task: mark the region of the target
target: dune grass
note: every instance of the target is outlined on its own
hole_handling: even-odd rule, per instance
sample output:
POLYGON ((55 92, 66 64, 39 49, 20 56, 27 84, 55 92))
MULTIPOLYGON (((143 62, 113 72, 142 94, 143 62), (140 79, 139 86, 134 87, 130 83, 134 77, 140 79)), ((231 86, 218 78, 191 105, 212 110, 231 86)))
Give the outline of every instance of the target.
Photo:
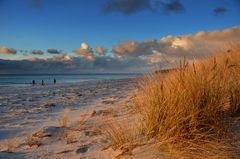
POLYGON ((7 148, 7 152, 9 153, 13 153, 14 151, 18 146, 18 140, 15 138, 9 138, 11 139, 7 139, 6 144, 7 148))
POLYGON ((136 126, 135 125, 124 122, 119 123, 115 122, 110 124, 109 123, 107 133, 111 143, 112 147, 114 150, 119 149, 131 149, 142 143, 142 140, 138 130, 136 126))
MULTIPOLYGON (((138 111, 140 118, 137 124, 141 125, 138 131, 145 137, 149 139, 155 138, 159 146, 159 150, 183 158, 240 158, 239 148, 234 139, 235 135, 233 132, 233 122, 234 116, 240 115, 240 47, 234 47, 226 52, 219 53, 214 56, 201 60, 190 63, 184 60, 181 62, 180 67, 167 74, 156 73, 146 76, 139 84, 139 88, 133 100, 134 108, 138 111)), ((121 135, 127 136, 127 133, 114 133, 116 136, 111 138, 125 139, 121 135)), ((125 141, 117 141, 115 145, 119 146, 120 143, 124 144, 125 141)), ((124 127, 120 130, 124 132, 124 127)), ((129 142, 127 138, 125 142, 129 142)))
POLYGON ((37 146, 37 147, 41 146, 42 143, 41 142, 39 139, 35 138, 31 135, 28 135, 25 142, 26 142, 26 144, 30 147, 37 146))
POLYGON ((67 128, 69 126, 70 118, 69 120, 69 115, 71 111, 70 108, 65 108, 63 112, 63 115, 61 119, 59 119, 59 123, 60 127, 67 128))

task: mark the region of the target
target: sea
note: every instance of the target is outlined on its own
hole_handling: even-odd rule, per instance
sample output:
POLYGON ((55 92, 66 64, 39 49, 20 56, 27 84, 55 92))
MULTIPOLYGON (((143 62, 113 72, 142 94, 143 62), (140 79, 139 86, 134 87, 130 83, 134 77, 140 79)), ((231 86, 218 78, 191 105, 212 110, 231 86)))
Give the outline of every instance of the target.
POLYGON ((141 74, 125 73, 118 74, 116 73, 106 73, 102 74, 0 74, 0 87, 15 87, 28 86, 32 85, 32 81, 34 80, 36 84, 36 85, 40 85, 42 80, 44 80, 45 85, 49 85, 54 84, 54 79, 56 79, 56 83, 58 84, 71 83, 87 81, 98 80, 117 79, 128 78, 141 76, 141 74))

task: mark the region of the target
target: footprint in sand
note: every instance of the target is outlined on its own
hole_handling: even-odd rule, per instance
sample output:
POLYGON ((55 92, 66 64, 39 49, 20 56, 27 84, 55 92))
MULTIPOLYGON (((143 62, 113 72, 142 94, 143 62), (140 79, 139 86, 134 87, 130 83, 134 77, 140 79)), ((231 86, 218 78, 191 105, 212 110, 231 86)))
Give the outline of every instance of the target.
POLYGON ((76 150, 77 155, 78 154, 87 152, 89 149, 89 145, 84 145, 82 146, 76 150))
POLYGON ((73 150, 63 150, 63 151, 56 153, 59 154, 64 154, 69 153, 75 151, 73 150))

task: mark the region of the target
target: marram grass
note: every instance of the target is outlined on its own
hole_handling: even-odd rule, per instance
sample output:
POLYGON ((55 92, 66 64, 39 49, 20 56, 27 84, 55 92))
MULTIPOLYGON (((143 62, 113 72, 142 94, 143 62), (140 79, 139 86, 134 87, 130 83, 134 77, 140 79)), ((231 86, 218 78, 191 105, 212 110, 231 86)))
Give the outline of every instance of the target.
MULTIPOLYGON (((240 158, 240 150, 238 146, 234 132, 233 121, 236 116, 240 115, 240 47, 233 47, 230 51, 219 53, 214 56, 201 60, 190 63, 185 61, 181 62, 180 67, 172 71, 166 75, 159 73, 148 75, 139 83, 139 88, 133 100, 134 108, 138 111, 140 118, 136 125, 141 125, 136 128, 141 133, 143 137, 150 139, 155 138, 159 147, 159 151, 163 151, 172 155, 178 158, 240 158)), ((111 136, 118 135, 126 135, 121 133, 115 133, 111 136)), ((121 140, 122 145, 125 140, 121 140)), ((114 144, 119 146, 119 142, 114 144)))

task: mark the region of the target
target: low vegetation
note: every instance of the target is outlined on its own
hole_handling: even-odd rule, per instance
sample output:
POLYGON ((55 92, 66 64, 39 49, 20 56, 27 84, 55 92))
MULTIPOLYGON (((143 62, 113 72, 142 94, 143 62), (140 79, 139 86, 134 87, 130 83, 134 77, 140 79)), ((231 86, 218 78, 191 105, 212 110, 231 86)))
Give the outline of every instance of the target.
POLYGON ((59 120, 60 127, 67 128, 69 126, 70 118, 69 120, 69 115, 71 110, 69 108, 65 108, 63 114, 62 118, 60 119, 59 120))
MULTIPOLYGON (((159 151, 163 151, 175 157, 188 158, 240 158, 239 149, 235 133, 234 121, 240 114, 240 47, 234 47, 227 51, 205 59, 192 62, 182 61, 179 68, 170 71, 167 75, 162 73, 155 73, 151 75, 147 75, 140 83, 140 87, 133 100, 134 108, 138 111, 139 119, 136 125, 140 124, 138 130, 141 134, 140 138, 155 139, 158 146, 159 144, 159 151)), ((116 128, 116 126, 111 129, 110 138, 114 147, 120 148, 125 145, 134 142, 138 139, 127 136, 131 133, 128 128, 122 127, 116 128)))
POLYGON ((42 144, 40 140, 38 138, 34 138, 32 135, 28 135, 30 136, 27 136, 26 140, 26 144, 30 147, 37 146, 38 147, 42 144))
POLYGON ((17 148, 18 144, 18 140, 15 138, 11 138, 6 141, 7 148, 7 152, 9 153, 13 153, 16 148, 17 148))
POLYGON ((135 125, 131 125, 125 122, 120 122, 122 123, 116 123, 108 125, 108 128, 107 133, 111 143, 113 149, 132 149, 138 145, 142 142, 142 140, 139 133, 136 128, 135 125))

